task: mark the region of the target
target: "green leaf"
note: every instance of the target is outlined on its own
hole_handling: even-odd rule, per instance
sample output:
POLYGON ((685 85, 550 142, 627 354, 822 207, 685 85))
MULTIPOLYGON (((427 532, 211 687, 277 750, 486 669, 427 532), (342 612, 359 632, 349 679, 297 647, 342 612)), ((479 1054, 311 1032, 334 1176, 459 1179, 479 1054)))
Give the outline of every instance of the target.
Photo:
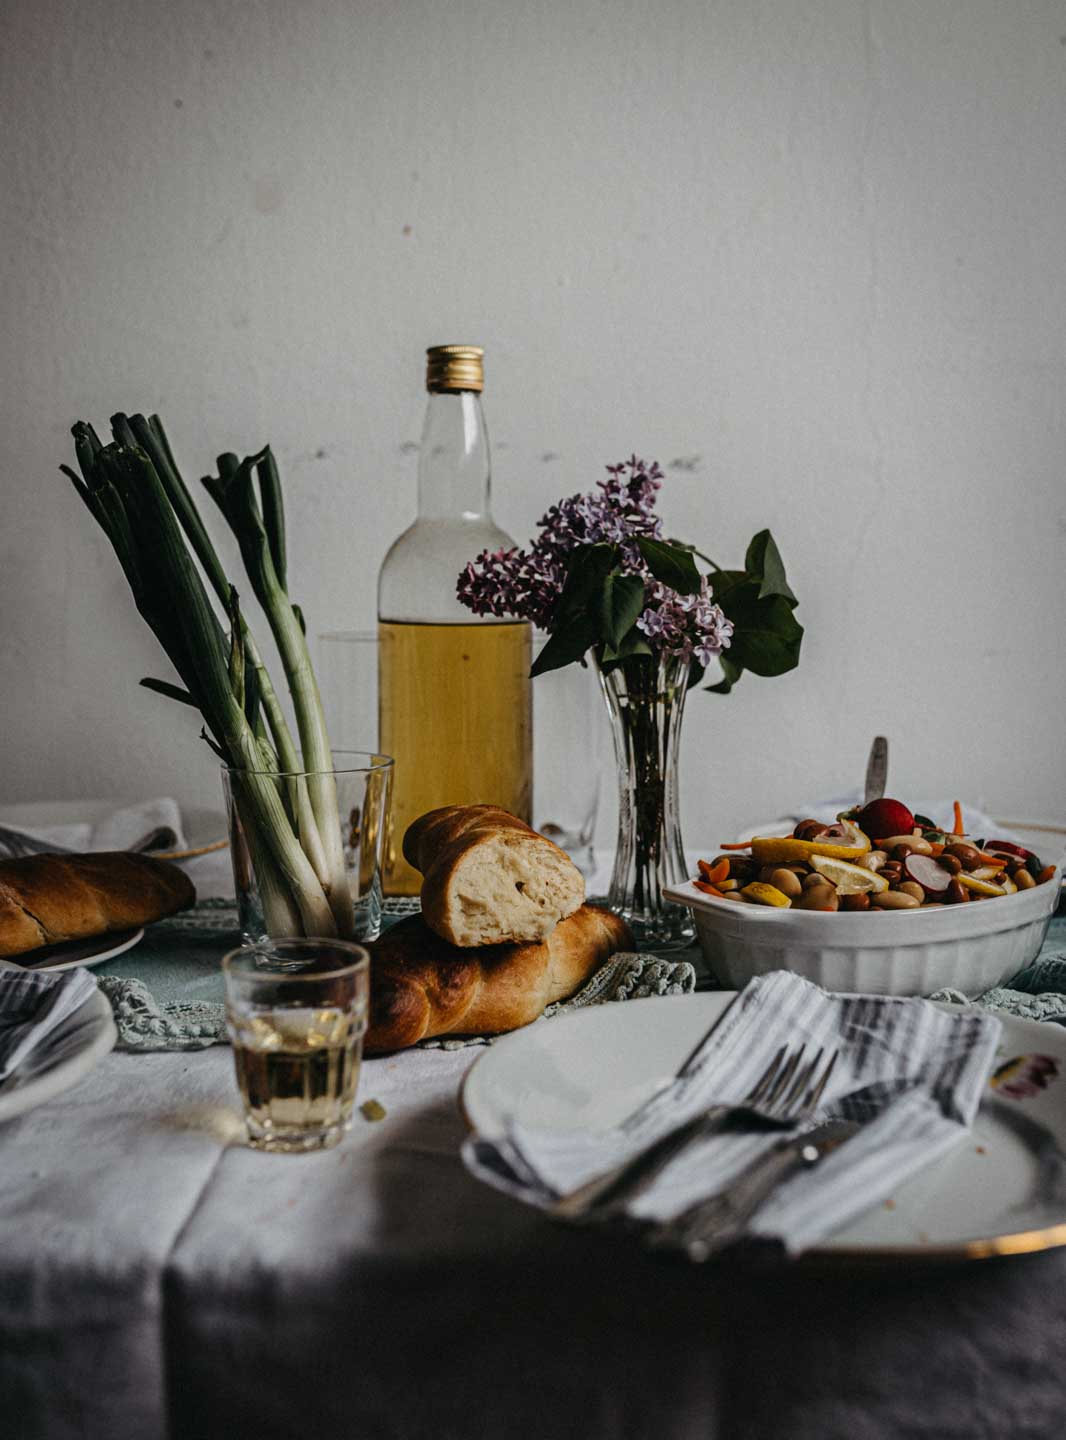
POLYGON ((732 688, 740 678, 743 672, 742 667, 737 666, 724 651, 718 658, 722 669, 723 679, 715 685, 706 686, 705 689, 711 693, 716 693, 725 695, 730 693, 732 688))
POLYGON ((598 627, 592 617, 585 616, 574 621, 564 629, 553 632, 535 660, 530 672, 531 677, 546 673, 583 659, 586 652, 596 644, 599 638, 598 627))
POLYGON ((268 445, 256 469, 259 485, 263 520, 278 581, 283 589, 287 589, 286 541, 283 497, 280 479, 275 460, 268 445))
POLYGON ((643 536, 637 538, 637 545, 644 560, 654 577, 681 594, 694 594, 700 590, 701 578, 691 551, 667 541, 662 541, 643 536))
POLYGON ((630 658, 637 656, 651 656, 653 652, 649 641, 638 629, 632 628, 617 648, 605 644, 599 658, 600 669, 606 674, 617 668, 630 658))
POLYGON ((765 677, 780 675, 794 668, 799 660, 803 629, 794 616, 791 603, 780 595, 760 599, 757 581, 734 589, 723 601, 722 608, 735 627, 729 654, 730 663, 765 677))
POLYGON ((567 575, 555 613, 555 627, 557 631, 564 628, 568 622, 586 613, 593 605, 605 579, 617 564, 618 557, 616 547, 605 543, 577 546, 566 559, 567 575))
POLYGON ((769 530, 765 529, 754 536, 748 547, 745 559, 745 567, 752 576, 760 580, 759 599, 775 596, 780 596, 794 606, 799 602, 787 582, 783 560, 769 530))
POLYGON ((644 583, 640 576, 612 571, 605 577, 600 595, 599 614, 601 631, 608 645, 615 651, 621 646, 624 638, 634 625, 643 610, 645 590, 644 583))

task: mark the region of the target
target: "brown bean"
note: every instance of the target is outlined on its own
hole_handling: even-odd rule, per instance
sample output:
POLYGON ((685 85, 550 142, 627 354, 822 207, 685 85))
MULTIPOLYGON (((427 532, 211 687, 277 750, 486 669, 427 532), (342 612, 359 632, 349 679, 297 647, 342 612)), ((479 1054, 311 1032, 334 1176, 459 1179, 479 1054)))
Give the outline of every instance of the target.
POLYGON ((860 867, 867 869, 874 873, 878 872, 888 859, 887 853, 880 849, 874 849, 863 855, 857 862, 860 867))
POLYGON ((796 898, 802 894, 802 885, 799 878, 793 870, 783 867, 779 867, 773 871, 769 877, 768 883, 774 886, 789 898, 796 898))
POLYGON ((952 875, 956 875, 962 870, 962 864, 958 857, 945 851, 938 859, 938 864, 952 875))
POLYGON ((899 893, 903 893, 908 894, 916 898, 919 904, 925 903, 925 892, 920 884, 911 880, 906 880, 901 883, 899 887, 899 893))
POLYGON ((771 883, 771 876, 780 868, 775 865, 765 865, 760 868, 756 879, 761 883, 771 883))
POLYGON ((842 911, 853 912, 866 911, 870 909, 870 897, 868 893, 862 892, 853 892, 840 897, 839 906, 842 911))
POLYGON ((952 904, 964 903, 968 901, 970 893, 957 878, 953 878, 944 894, 945 903, 952 904))
POLYGON ((748 856, 736 855, 729 857, 730 869, 730 878, 746 883, 755 876, 757 869, 756 863, 748 856))
POLYGON ((806 841, 812 841, 824 833, 828 828, 827 824, 811 819, 806 819, 799 822, 794 829, 793 834, 794 838, 806 841))
POLYGON ((901 862, 895 861, 889 861, 881 867, 880 874, 888 881, 890 885, 897 885, 903 879, 903 870, 901 862))
POLYGON ((977 869, 985 863, 975 847, 961 842, 955 842, 947 846, 946 853, 958 859, 963 867, 967 872, 977 869))
POLYGON ((802 882, 802 890, 806 890, 828 884, 825 878, 818 872, 812 871, 806 875, 802 882))
POLYGON ((912 895, 900 890, 889 890, 872 895, 872 904, 881 909, 910 909, 919 908, 920 902, 912 895))
POLYGON ((799 899, 794 902, 794 907, 799 909, 821 911, 837 911, 839 907, 839 898, 836 890, 828 881, 819 886, 812 886, 804 891, 799 899))
POLYGON ((1023 867, 1014 873, 1013 877, 1015 884, 1019 890, 1024 890, 1035 887, 1036 882, 1031 874, 1023 867))

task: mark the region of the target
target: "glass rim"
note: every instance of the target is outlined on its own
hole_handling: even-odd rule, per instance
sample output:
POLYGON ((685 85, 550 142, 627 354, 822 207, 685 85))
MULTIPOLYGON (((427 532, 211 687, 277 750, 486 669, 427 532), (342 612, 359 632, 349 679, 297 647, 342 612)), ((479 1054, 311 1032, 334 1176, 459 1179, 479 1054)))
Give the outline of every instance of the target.
MULTIPOLYGON (((243 978, 243 973, 235 968, 238 959, 255 954, 270 954, 268 946, 301 948, 306 947, 329 947, 352 953, 357 956, 348 963, 311 975, 294 971, 264 972, 261 977, 272 983, 306 983, 337 979, 368 972, 371 958, 368 950, 361 943, 330 937, 289 937, 266 943, 251 943, 235 947, 222 956, 221 967, 225 977, 243 978)), ((261 978, 253 972, 251 978, 261 978)))
POLYGON ((291 770, 265 767, 251 769, 222 762, 220 769, 224 775, 260 775, 275 778, 297 778, 323 775, 338 776, 360 774, 367 775, 390 770, 395 764, 395 758, 379 751, 348 750, 337 750, 332 753, 338 759, 361 757, 372 762, 364 765, 335 765, 329 769, 301 769, 291 770))

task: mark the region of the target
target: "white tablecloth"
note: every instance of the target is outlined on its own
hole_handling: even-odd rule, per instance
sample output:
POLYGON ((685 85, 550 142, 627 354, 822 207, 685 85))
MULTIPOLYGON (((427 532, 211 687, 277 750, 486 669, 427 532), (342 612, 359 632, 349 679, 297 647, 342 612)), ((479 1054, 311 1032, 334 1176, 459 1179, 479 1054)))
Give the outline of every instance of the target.
POLYGON ((671 1440, 780 1435, 790 1440, 914 1436, 1059 1436, 1066 1397, 1060 1350, 1066 1327, 1066 1254, 940 1270, 753 1272, 689 1268, 649 1257, 625 1241, 567 1231, 472 1181, 456 1158, 463 1126, 455 1098, 460 1077, 479 1052, 418 1052, 366 1063, 361 1096, 379 1098, 389 1114, 376 1125, 361 1120, 336 1150, 305 1157, 263 1156, 232 1142, 240 1127, 230 1053, 220 1048, 191 1054, 111 1055, 79 1087, 0 1131, 0 1435, 5 1440, 199 1440, 327 1435, 399 1439, 671 1440))

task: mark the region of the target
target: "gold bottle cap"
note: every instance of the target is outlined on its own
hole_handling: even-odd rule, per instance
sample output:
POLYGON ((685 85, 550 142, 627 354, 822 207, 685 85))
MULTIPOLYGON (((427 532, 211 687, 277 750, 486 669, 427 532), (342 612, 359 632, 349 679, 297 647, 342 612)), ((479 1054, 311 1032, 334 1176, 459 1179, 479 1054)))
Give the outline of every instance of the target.
POLYGON ((462 391, 482 392, 483 388, 483 348, 475 346, 453 344, 430 347, 427 351, 427 390, 431 393, 462 391))

